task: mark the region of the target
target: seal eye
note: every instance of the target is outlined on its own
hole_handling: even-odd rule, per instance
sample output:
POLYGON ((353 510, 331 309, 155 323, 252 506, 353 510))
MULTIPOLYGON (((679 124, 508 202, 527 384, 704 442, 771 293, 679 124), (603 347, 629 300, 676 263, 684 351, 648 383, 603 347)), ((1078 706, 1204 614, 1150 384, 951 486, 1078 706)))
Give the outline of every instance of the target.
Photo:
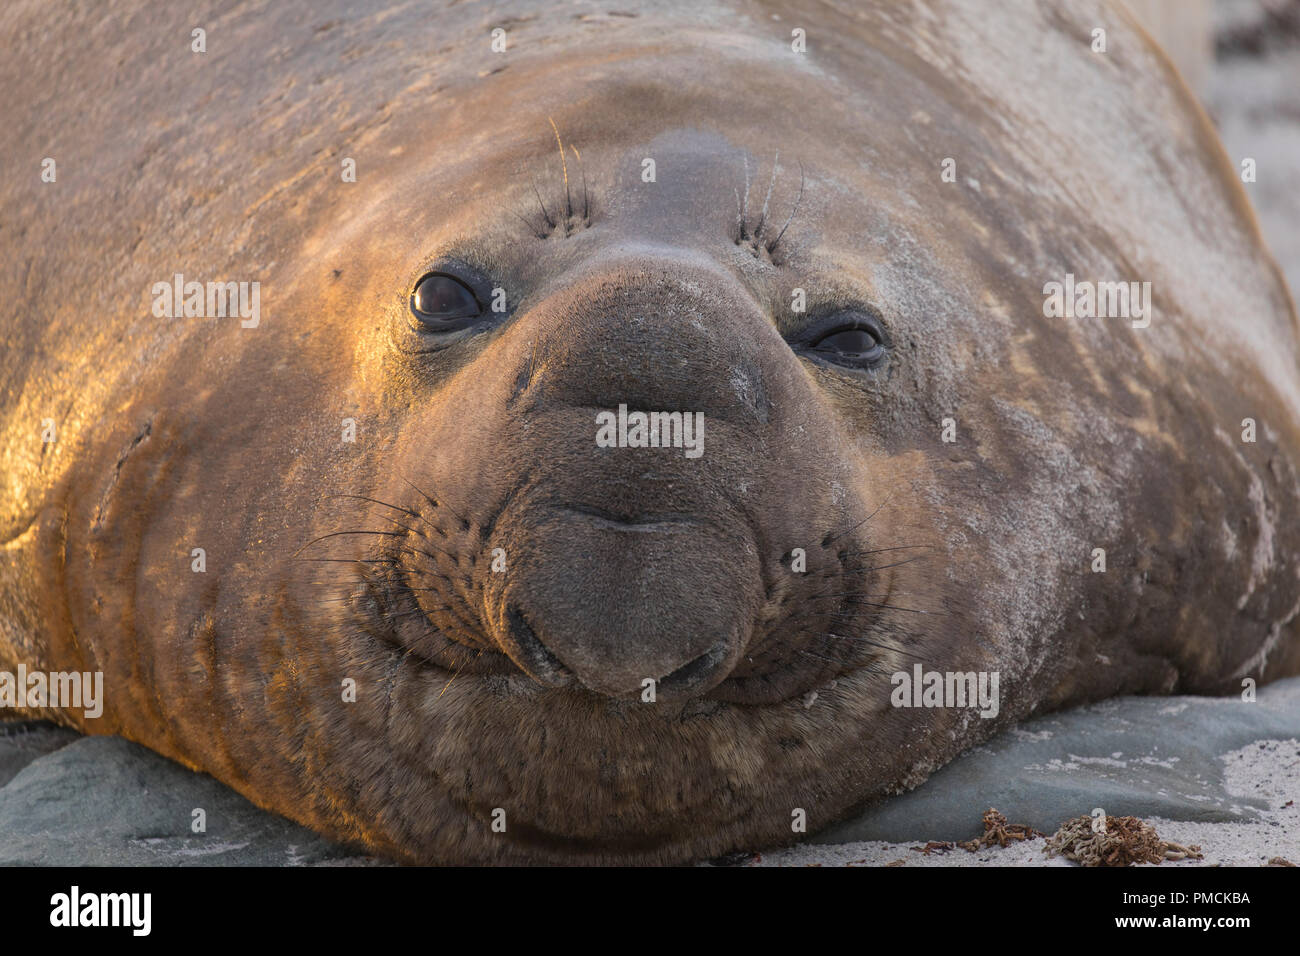
POLYGON ((870 358, 883 349, 881 345, 867 329, 848 329, 827 336, 819 341, 815 347, 820 350, 837 352, 846 358, 856 361, 870 358))
POLYGON ((810 357, 857 369, 870 369, 880 364, 884 359, 886 350, 884 336, 878 322, 869 315, 838 316, 810 332, 805 339, 803 349, 810 357))
POLYGON ((411 309, 426 329, 436 331, 447 331, 464 327, 467 321, 481 315, 481 308, 473 292, 460 280, 442 273, 429 273, 418 282, 411 296, 411 309))

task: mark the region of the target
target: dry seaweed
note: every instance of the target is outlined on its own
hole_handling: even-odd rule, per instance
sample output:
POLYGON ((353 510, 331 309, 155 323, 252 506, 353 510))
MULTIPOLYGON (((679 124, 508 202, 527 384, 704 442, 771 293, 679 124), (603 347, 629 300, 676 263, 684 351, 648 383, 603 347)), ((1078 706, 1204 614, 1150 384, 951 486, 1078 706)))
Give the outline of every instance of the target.
POLYGON ((994 808, 990 808, 983 815, 984 834, 972 841, 958 842, 956 845, 970 852, 975 852, 995 844, 1004 848, 1010 843, 1044 836, 1046 835, 1026 825, 1016 824, 1008 824, 1006 817, 994 808))
POLYGON ((1186 846, 1161 839, 1153 827, 1136 817, 1106 817, 1104 829, 1094 830, 1094 819, 1089 816, 1082 816, 1065 822, 1057 832, 1048 839, 1044 851, 1053 856, 1059 854, 1084 866, 1125 866, 1143 863, 1158 864, 1164 860, 1203 859, 1199 846, 1186 846))
POLYGON ((915 852, 919 852, 928 857, 933 852, 944 853, 955 848, 956 844, 952 842, 942 841, 929 841, 923 846, 916 846, 908 848, 915 852))

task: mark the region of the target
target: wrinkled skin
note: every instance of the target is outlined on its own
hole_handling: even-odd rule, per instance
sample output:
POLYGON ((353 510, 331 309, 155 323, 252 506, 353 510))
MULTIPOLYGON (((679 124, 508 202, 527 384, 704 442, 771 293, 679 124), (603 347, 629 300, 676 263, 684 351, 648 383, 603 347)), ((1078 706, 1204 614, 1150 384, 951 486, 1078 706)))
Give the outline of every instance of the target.
POLYGON ((1224 693, 1300 670, 1300 381, 1295 314, 1220 145, 1170 67, 1123 13, 1089 3, 767 4, 637 4, 638 17, 543 3, 346 13, 347 4, 246 5, 190 23, 165 3, 119 15, 17 3, 1 14, 6 125, 0 312, 4 488, 0 492, 0 665, 104 671, 107 710, 97 721, 65 708, 28 713, 140 741, 315 829, 412 862, 677 862, 788 841, 796 807, 814 831, 871 800, 913 785, 961 751, 1027 714, 1124 693, 1224 693), (262 283, 261 321, 154 318, 149 287, 174 275, 262 283), (1002 697, 996 719, 962 708, 893 708, 890 675, 919 662, 939 671, 998 671, 1002 697), (1042 286, 1064 277, 1153 282, 1154 321, 1044 318, 1042 286), (617 406, 705 413, 704 452, 596 447, 594 414, 617 406), (452 336, 418 331, 409 303, 416 280, 433 269, 455 272, 487 303, 500 286, 508 308, 452 336), (877 368, 854 371, 807 349, 809 329, 843 312, 878 316, 887 348, 877 368), (1109 28, 1108 54, 1088 49, 1095 24, 1109 28), (57 158, 58 183, 38 182, 42 157, 57 158), (207 27, 207 54, 188 49, 193 26, 207 27), (509 51, 490 51, 492 27, 507 28, 509 51), (791 28, 806 29, 808 53, 790 51, 791 28), (1257 443, 1239 440, 1245 417, 1259 422, 1257 443), (56 420, 58 441, 41 443, 43 418, 56 420), (356 159, 357 183, 341 181, 343 158, 356 159))

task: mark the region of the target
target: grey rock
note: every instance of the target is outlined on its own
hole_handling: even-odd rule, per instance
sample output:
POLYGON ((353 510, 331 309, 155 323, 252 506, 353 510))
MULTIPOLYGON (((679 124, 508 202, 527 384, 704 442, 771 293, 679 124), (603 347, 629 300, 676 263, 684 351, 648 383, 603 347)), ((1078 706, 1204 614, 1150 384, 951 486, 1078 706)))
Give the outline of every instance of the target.
POLYGON ((38 721, 10 721, 0 723, 0 787, 4 786, 25 767, 38 758, 66 746, 80 738, 79 734, 69 729, 38 721))
POLYGON ((107 865, 176 866, 201 865, 353 865, 373 862, 359 852, 335 844, 283 818, 261 810, 209 776, 193 772, 120 737, 84 737, 29 763, 0 790, 0 865, 107 865), (192 812, 198 807, 206 814, 206 833, 191 833, 192 812))
POLYGON ((1101 807, 1107 815, 1128 815, 1200 822, 1256 822, 1267 805, 1259 798, 1233 794, 1225 784, 1224 755, 1259 741, 1300 738, 1300 677, 1259 688, 1257 702, 1247 704, 1238 697, 1129 697, 1029 720, 965 754, 933 775, 921 786, 811 837, 809 842, 823 844, 877 841, 967 840, 981 833, 982 811, 994 806, 1013 823, 1027 824, 1050 834, 1064 821, 1101 807))

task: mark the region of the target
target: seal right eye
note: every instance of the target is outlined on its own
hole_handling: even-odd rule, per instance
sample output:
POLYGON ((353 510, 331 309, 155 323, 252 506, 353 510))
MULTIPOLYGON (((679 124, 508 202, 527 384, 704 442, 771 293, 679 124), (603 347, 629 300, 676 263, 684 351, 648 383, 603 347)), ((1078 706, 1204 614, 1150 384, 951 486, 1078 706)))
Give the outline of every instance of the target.
POLYGON ((864 371, 874 369, 885 360, 888 344, 881 322, 875 315, 865 311, 854 310, 831 316, 814 324, 792 342, 792 346, 809 358, 856 370, 864 371))
POLYGON ((469 287, 455 277, 442 273, 429 273, 419 280, 411 295, 411 311, 428 331, 449 331, 462 328, 471 320, 479 316, 482 310, 476 297, 469 287))

